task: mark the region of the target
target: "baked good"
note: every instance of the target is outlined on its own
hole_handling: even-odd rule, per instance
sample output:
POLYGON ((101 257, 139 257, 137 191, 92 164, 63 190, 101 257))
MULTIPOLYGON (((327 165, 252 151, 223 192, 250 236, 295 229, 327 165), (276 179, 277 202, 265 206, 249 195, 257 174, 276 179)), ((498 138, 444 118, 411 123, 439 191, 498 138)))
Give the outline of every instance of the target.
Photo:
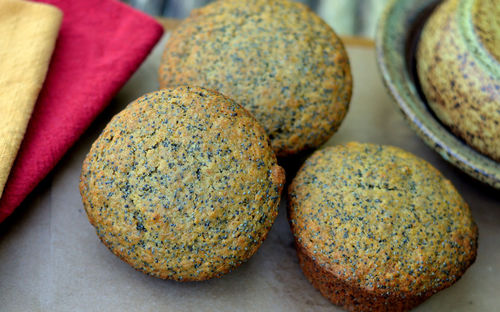
POLYGON ((224 0, 215 2, 193 12, 172 34, 167 42, 159 72, 160 87, 179 84, 197 85, 217 90, 230 97, 250 111, 267 131, 274 149, 278 156, 284 156, 320 146, 337 130, 347 111, 351 95, 352 81, 348 58, 341 41, 328 25, 303 4, 284 0, 258 0, 236 1, 224 0))
POLYGON ((136 269, 153 276, 181 281, 198 281, 220 276, 230 271, 252 256, 264 240, 276 217, 284 178, 284 171, 277 163, 264 130, 248 112, 235 102, 216 92, 200 88, 182 86, 147 94, 132 103, 113 118, 93 145, 83 164, 80 187, 83 203, 89 219, 102 242, 116 255, 136 269))
POLYGON ((422 89, 429 105, 443 124, 449 127, 454 134, 461 138, 470 146, 494 160, 500 161, 500 20, 500 6, 498 1, 484 0, 446 0, 437 7, 423 28, 417 51, 417 70, 422 89))
POLYGON ((453 284, 475 260, 477 247, 477 229, 467 205, 450 182, 438 171, 427 162, 396 147, 356 143, 349 143, 316 151, 304 164, 289 187, 289 218, 297 249, 300 264, 306 277, 328 299, 350 311, 400 311, 407 310, 419 304, 433 294, 453 284))

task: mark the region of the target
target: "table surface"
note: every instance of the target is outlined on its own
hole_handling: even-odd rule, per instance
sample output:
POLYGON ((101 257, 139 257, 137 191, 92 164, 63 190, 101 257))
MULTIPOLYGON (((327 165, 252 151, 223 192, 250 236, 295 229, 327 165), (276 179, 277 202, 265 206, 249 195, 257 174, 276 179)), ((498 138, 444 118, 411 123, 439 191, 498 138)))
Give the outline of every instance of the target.
MULTIPOLYGON (((194 310, 213 311, 341 311, 320 295, 307 281, 300 270, 293 245, 293 239, 286 220, 286 204, 282 201, 278 217, 266 241, 253 257, 234 272, 219 279, 196 283, 181 283, 153 278, 136 271, 113 255, 99 240, 84 211, 78 189, 79 177, 82 162, 91 145, 110 118, 139 96, 158 87, 156 73, 166 37, 164 38, 143 65, 117 95, 109 106, 51 173, 14 214, 0 226, 0 302, 2 311, 129 311, 190 311, 194 310)), ((455 285, 437 294, 416 309, 420 311, 500 311, 500 195, 498 191, 476 181, 453 167, 427 146, 412 132, 383 85, 377 69, 374 49, 368 45, 354 45, 350 43, 348 47, 354 79, 354 91, 350 109, 339 131, 326 144, 333 145, 350 141, 371 142, 399 146, 429 161, 451 180, 470 205, 480 233, 478 256, 476 262, 455 285)), ((289 179, 300 163, 300 158, 288 161, 289 179)))

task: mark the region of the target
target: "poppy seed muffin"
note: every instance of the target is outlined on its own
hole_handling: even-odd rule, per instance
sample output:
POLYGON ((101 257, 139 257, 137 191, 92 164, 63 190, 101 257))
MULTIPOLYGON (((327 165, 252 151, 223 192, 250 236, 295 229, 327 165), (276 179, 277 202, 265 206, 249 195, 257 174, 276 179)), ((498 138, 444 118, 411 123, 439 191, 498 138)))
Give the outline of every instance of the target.
POLYGON ((297 249, 300 264, 306 277, 330 301, 351 311, 404 311, 416 306, 435 293, 453 284, 475 260, 477 247, 477 229, 467 205, 450 182, 444 178, 440 172, 423 160, 396 147, 354 143, 326 148, 314 153, 301 168, 289 188, 289 218, 297 249))
POLYGON ((496 0, 445 0, 437 7, 425 24, 417 47, 417 71, 422 90, 429 105, 441 122, 471 147, 492 159, 500 163, 500 2, 496 0))
POLYGON ((265 0, 223 1, 215 2, 193 12, 172 34, 167 42, 159 72, 160 87, 181 84, 199 85, 213 89, 227 95, 250 111, 263 126, 270 137, 273 148, 280 157, 320 146, 337 130, 347 112, 352 90, 352 81, 348 57, 341 41, 330 27, 307 7, 299 3, 282 0, 269 1, 265 0))
POLYGON ((233 101, 216 92, 204 89, 183 86, 147 94, 135 101, 113 118, 93 145, 83 164, 80 187, 83 203, 89 219, 101 240, 113 253, 138 270, 156 277, 181 281, 198 281, 220 276, 230 271, 252 256, 264 240, 276 217, 284 178, 284 170, 279 167, 264 130, 249 113, 233 101))

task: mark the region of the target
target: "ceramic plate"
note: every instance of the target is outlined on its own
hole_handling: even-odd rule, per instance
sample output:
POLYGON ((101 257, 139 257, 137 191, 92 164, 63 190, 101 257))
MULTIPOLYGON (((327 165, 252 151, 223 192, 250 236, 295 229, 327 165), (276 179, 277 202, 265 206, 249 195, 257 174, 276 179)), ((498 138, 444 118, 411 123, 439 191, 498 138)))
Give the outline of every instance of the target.
POLYGON ((469 147, 465 142, 451 133, 437 118, 427 104, 420 88, 416 71, 414 54, 421 29, 429 15, 440 2, 435 0, 391 0, 381 18, 378 26, 376 38, 377 60, 385 84, 396 101, 410 125, 422 139, 445 159, 471 176, 500 190, 500 164, 469 147))

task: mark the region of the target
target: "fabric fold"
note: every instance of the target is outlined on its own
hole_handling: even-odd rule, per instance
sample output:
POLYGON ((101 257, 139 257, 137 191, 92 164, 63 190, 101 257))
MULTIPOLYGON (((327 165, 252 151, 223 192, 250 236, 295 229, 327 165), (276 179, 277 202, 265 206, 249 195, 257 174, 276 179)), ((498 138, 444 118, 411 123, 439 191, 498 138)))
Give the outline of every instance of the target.
POLYGON ((125 83, 144 60, 163 33, 163 27, 152 18, 116 0, 40 0, 60 8, 65 13, 49 71, 43 88, 40 94, 18 155, 0 201, 0 222, 6 218, 50 171, 125 83))
POLYGON ((53 6, 17 0, 1 0, 0 5, 0 197, 2 196, 3 190, 28 125, 36 101, 45 79, 62 20, 62 12, 53 6))

